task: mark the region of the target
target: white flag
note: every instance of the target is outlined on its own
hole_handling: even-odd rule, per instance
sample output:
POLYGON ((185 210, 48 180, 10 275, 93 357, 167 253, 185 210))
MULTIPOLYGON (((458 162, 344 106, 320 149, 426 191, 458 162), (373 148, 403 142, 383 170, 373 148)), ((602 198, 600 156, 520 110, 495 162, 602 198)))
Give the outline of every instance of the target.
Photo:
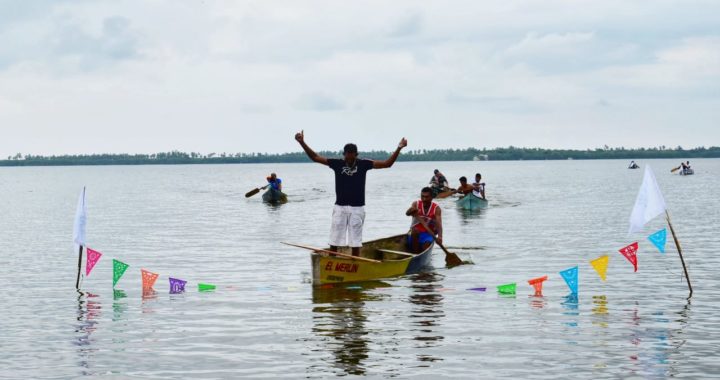
POLYGON ((666 206, 665 201, 657 183, 654 175, 649 165, 646 165, 643 181, 634 206, 630 219, 630 224, 629 233, 640 232, 646 223, 662 213, 666 211, 666 206))
POLYGON ((73 241, 77 244, 82 246, 86 246, 86 233, 87 213, 87 209, 85 199, 85 188, 83 188, 78 201, 74 223, 73 237, 73 241))

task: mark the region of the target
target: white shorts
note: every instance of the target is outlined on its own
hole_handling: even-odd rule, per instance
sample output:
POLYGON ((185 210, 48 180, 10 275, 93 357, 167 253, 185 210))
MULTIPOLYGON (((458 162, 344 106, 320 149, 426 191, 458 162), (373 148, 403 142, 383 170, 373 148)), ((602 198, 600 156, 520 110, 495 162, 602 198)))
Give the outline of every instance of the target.
POLYGON ((330 239, 329 245, 340 247, 344 246, 355 247, 362 247, 362 233, 365 215, 364 207, 345 206, 335 205, 333 211, 330 239))

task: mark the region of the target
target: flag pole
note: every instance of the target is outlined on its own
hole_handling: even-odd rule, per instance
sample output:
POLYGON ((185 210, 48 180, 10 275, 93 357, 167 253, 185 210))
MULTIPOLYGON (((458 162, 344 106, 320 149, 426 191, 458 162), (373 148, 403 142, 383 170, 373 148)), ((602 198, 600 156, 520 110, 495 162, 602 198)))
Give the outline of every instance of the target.
POLYGON ((79 285, 81 273, 82 260, 83 246, 81 245, 79 246, 78 259, 78 267, 76 283, 76 289, 79 290, 79 285))
POLYGON ((676 234, 672 225, 669 213, 666 208, 665 213, 667 222, 673 237, 675 244, 677 248, 682 265, 689 290, 689 294, 688 299, 692 297, 693 291, 689 277, 686 265, 682 254, 682 250, 679 241, 676 236, 676 234))

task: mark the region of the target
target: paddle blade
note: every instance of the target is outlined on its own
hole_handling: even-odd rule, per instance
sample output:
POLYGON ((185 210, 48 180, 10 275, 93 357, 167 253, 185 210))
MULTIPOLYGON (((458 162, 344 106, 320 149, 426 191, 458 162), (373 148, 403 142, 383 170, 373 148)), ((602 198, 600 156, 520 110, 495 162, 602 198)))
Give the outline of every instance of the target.
POLYGON ((251 197, 260 192, 260 188, 256 188, 246 193, 245 196, 247 198, 251 197))
POLYGON ((673 173, 680 169, 682 167, 678 167, 671 169, 671 173, 673 173))
POLYGON ((445 260, 446 262, 446 266, 450 268, 464 264, 464 263, 455 253, 447 251, 445 251, 446 255, 445 260))

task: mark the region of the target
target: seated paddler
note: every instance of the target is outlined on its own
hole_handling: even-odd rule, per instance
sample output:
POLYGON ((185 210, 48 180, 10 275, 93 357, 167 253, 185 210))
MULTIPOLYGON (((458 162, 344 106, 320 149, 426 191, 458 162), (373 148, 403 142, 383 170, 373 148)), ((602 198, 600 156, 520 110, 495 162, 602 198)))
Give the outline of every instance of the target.
POLYGON ((468 184, 467 179, 465 176, 463 176, 459 178, 460 186, 457 188, 456 193, 461 195, 464 196, 473 192, 474 188, 472 185, 468 184))
POLYGON ((282 181, 281 179, 277 177, 276 173, 272 173, 265 179, 267 179, 268 185, 271 189, 278 191, 282 191, 282 181))
POLYGON ((433 242, 433 236, 436 236, 435 240, 442 244, 442 220, 441 209, 438 204, 432 201, 432 188, 426 187, 421 190, 420 199, 412 203, 410 208, 406 211, 406 215, 414 217, 411 224, 408 244, 412 252, 419 253, 427 249, 433 242), (430 230, 426 229, 426 225, 430 230), (424 222, 425 226, 420 221, 424 222))

